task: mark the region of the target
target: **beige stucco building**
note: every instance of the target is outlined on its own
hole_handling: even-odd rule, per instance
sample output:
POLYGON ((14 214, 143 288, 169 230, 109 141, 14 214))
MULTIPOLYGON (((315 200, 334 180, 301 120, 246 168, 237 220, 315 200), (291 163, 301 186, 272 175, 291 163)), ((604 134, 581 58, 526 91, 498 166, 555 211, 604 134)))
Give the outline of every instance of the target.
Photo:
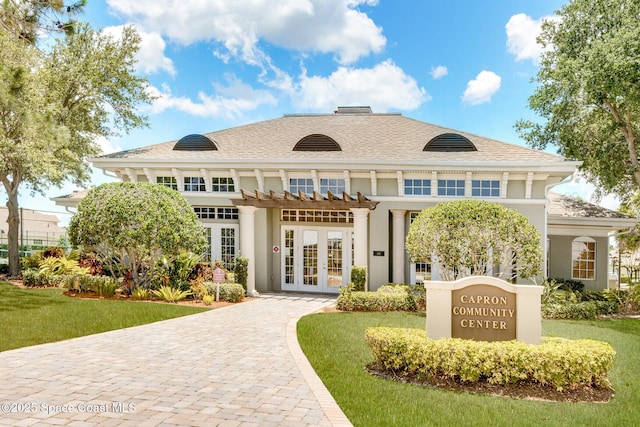
MULTIPOLYGON (((414 282, 439 276, 424 263, 412 264, 404 248, 404 240, 412 219, 423 209, 444 201, 479 198, 500 203, 527 216, 543 237, 545 271, 549 267, 549 276, 578 274, 589 289, 606 287, 606 276, 601 280, 600 269, 606 270, 606 244, 599 239, 587 255, 595 258, 582 265, 579 251, 553 250, 556 243, 566 246, 564 239, 595 239, 635 223, 625 217, 606 218, 596 237, 594 227, 581 229, 549 222, 549 190, 572 175, 580 163, 547 153, 418 121, 399 114, 373 114, 369 107, 340 107, 331 114, 295 114, 260 122, 102 156, 91 160, 95 166, 123 181, 150 182, 173 187, 186 197, 205 226, 211 246, 209 256, 229 263, 239 254, 249 258, 249 291, 282 291, 337 292, 341 284, 348 283, 351 265, 367 265, 369 290, 390 282, 414 282)), ((58 204, 74 206, 81 195, 55 199, 58 204)))

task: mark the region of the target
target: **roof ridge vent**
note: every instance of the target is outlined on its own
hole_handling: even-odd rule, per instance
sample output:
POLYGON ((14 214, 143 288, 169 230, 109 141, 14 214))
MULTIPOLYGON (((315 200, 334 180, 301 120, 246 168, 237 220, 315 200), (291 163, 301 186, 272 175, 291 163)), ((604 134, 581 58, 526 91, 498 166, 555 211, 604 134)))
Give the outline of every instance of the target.
POLYGON ((372 114, 372 110, 370 106, 338 106, 336 110, 334 110, 334 113, 339 114, 372 114))

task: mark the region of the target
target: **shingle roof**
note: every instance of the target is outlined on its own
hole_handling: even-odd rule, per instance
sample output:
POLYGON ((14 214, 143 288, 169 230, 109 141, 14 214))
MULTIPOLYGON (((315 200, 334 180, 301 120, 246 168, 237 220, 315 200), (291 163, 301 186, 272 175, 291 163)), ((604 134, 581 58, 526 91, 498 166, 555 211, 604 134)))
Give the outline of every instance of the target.
POLYGON ((634 219, 631 216, 590 203, 565 195, 560 194, 553 192, 549 192, 548 196, 550 203, 548 207, 548 214, 568 218, 600 218, 623 219, 634 219))
POLYGON ((176 140, 101 156, 96 159, 171 160, 193 159, 206 160, 249 159, 264 160, 271 159, 288 160, 331 159, 352 160, 364 162, 378 160, 417 162, 464 161, 473 162, 507 162, 511 164, 521 162, 562 162, 566 160, 562 157, 536 150, 438 126, 395 114, 358 114, 341 113, 337 114, 287 115, 279 118, 207 133, 206 137, 216 142, 218 151, 173 151, 176 140), (446 133, 456 133, 468 139, 477 147, 477 151, 461 152, 423 152, 425 145, 435 137, 446 133), (292 151, 295 144, 303 138, 315 134, 322 134, 334 139, 343 151, 312 152, 292 151))

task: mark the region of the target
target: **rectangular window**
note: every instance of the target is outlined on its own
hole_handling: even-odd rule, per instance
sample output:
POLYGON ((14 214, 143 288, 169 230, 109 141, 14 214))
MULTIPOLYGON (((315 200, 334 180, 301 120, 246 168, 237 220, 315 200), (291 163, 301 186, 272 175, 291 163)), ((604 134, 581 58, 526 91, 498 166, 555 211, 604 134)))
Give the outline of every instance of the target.
POLYGON ((230 207, 193 207, 194 211, 199 219, 211 219, 234 220, 238 220, 238 209, 230 207))
POLYGON ((217 219, 232 220, 237 220, 238 218, 238 208, 217 208, 217 219))
POLYGON ((289 191, 294 194, 300 191, 307 194, 312 194, 314 190, 313 180, 309 178, 290 178, 289 183, 289 191))
POLYGON ((338 211, 316 210, 291 210, 283 209, 281 212, 281 221, 307 222, 330 223, 353 223, 353 213, 349 211, 338 211))
POLYGON ((294 246, 294 236, 295 238, 294 230, 285 230, 284 245, 284 265, 285 263, 284 272, 284 283, 292 285, 295 283, 295 269, 294 246))
POLYGON ((233 178, 229 177, 212 177, 212 192, 235 192, 235 187, 234 183, 233 178))
POLYGON ((178 190, 177 186, 177 182, 175 178, 176 177, 166 176, 159 176, 161 177, 156 177, 156 183, 162 185, 166 186, 177 191, 178 190))
POLYGON ((456 196, 463 197, 465 194, 465 180, 450 180, 438 179, 438 196, 456 196))
POLYGON ((472 180, 472 197, 500 197, 500 180, 472 180))
MULTIPOLYGON (((426 262, 415 262, 415 283, 419 284, 424 282, 425 280, 427 281, 431 280, 431 264, 426 262)), ((410 224, 414 221, 421 212, 410 212, 410 224)))
POLYGON ((206 190, 205 182, 203 177, 184 177, 184 191, 189 192, 205 192, 206 190))
POLYGON ((572 279, 580 279, 595 280, 596 247, 595 241, 590 241, 577 239, 572 242, 572 279))
POLYGON ((329 179, 322 178, 320 181, 320 193, 326 196, 329 190, 333 194, 337 195, 341 195, 343 191, 345 191, 345 178, 327 178, 329 179))
POLYGON ((404 195, 431 195, 431 179, 404 179, 404 195))

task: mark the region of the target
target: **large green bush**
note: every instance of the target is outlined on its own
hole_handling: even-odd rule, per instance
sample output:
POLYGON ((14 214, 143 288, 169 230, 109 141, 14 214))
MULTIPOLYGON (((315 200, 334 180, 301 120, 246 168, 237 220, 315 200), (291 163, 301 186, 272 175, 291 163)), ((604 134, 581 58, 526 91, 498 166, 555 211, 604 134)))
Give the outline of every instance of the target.
POLYGON ((82 246, 85 252, 93 252, 114 277, 122 277, 133 283, 130 287, 147 287, 150 282, 152 267, 164 257, 171 260, 183 252, 202 253, 206 243, 202 226, 186 199, 176 191, 158 184, 122 182, 101 185, 89 191, 86 197, 79 204, 77 214, 72 217, 68 230, 71 243, 75 246, 82 246))
MULTIPOLYGON (((531 278, 541 273, 542 259, 541 238, 537 230, 527 217, 514 210, 500 204, 479 200, 464 200, 441 203, 422 211, 411 224, 406 240, 406 248, 412 260, 416 262, 426 261, 436 265, 443 279, 448 281, 471 275, 484 275, 487 267, 493 265, 517 265, 514 270, 507 269, 512 275, 515 270, 521 278, 531 278)), ((503 277, 508 280, 515 277, 503 277)))
POLYGON ((408 329, 379 327, 366 329, 365 336, 379 367, 400 376, 416 376, 421 379, 446 378, 464 383, 483 381, 493 384, 505 384, 523 382, 552 386, 559 390, 583 386, 609 386, 608 374, 613 366, 615 351, 608 343, 591 340, 571 340, 559 338, 543 338, 541 345, 533 345, 515 341, 490 342, 456 339, 427 339, 425 329, 408 329))

